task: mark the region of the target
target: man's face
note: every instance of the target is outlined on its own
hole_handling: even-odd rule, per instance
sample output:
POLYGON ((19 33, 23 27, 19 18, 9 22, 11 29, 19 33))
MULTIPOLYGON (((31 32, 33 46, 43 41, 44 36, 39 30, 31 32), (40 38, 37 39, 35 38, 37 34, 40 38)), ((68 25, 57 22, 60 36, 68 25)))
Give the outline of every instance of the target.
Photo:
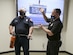
POLYGON ((58 17, 60 15, 55 11, 57 10, 53 10, 52 15, 53 16, 58 17))
POLYGON ((21 16, 25 16, 26 10, 24 9, 20 9, 19 12, 21 16))
POLYGON ((55 16, 56 14, 56 10, 53 10, 52 12, 52 16, 55 16))

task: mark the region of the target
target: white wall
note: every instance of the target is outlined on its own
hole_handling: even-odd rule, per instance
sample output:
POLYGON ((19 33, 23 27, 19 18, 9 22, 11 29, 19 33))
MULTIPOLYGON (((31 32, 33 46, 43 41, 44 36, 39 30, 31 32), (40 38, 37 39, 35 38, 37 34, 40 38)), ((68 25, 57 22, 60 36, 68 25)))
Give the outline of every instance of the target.
POLYGON ((9 50, 9 45, 10 41, 9 43, 10 39, 9 41, 10 37, 9 32, 8 30, 10 21, 16 16, 15 12, 16 14, 15 4, 15 0, 0 0, 0 52, 9 51, 10 49, 9 50))
POLYGON ((73 0, 70 0, 69 6, 68 19, 67 27, 66 38, 66 51, 67 51, 73 54, 73 22, 72 24, 73 20, 73 0))
MULTIPOLYGON (((9 35, 8 27, 10 22, 11 22, 12 19, 16 16, 16 6, 15 6, 16 4, 15 4, 15 0, 0 0, 0 24, 2 25, 0 26, 0 52, 5 52, 6 51, 14 50, 9 48, 9 43, 10 43, 10 35, 9 35), (6 8, 5 7, 6 7, 6 8)), ((30 40, 30 50, 46 50, 46 45, 47 45, 47 38, 46 38, 46 33, 39 29, 37 29, 38 28, 34 29, 34 31, 32 36, 33 36, 33 39, 32 40, 30 40)), ((69 49, 67 49, 67 46, 68 48, 70 47, 68 47, 69 46, 68 43, 71 45, 68 41, 68 38, 69 38, 68 36, 69 34, 68 33, 70 32, 71 29, 69 30, 69 28, 72 28, 70 24, 69 21, 72 21, 72 20, 68 20, 68 28, 67 28, 68 30, 67 30, 67 35, 66 35, 66 30, 65 30, 66 29, 66 15, 64 15, 64 27, 62 31, 62 42, 64 43, 62 45, 60 49, 61 51, 70 50, 71 51, 72 48, 69 49), (70 27, 69 26, 70 25, 70 27), (67 36, 67 37, 66 36, 67 36), (67 42, 68 42, 68 43, 67 42)), ((71 18, 69 14, 69 19, 71 18)), ((68 12, 65 10, 65 13, 68 12)), ((71 11, 68 13, 71 14, 71 11)), ((73 2, 73 1, 72 1, 73 2)), ((67 4, 66 4, 67 5, 67 4)), ((71 37, 70 37, 71 38, 71 37)))
POLYGON ((40 50, 38 51, 42 50, 40 51, 46 50, 47 41, 46 34, 44 31, 37 28, 36 29, 35 28, 32 36, 32 40, 30 40, 30 50, 38 50, 36 51, 40 50))

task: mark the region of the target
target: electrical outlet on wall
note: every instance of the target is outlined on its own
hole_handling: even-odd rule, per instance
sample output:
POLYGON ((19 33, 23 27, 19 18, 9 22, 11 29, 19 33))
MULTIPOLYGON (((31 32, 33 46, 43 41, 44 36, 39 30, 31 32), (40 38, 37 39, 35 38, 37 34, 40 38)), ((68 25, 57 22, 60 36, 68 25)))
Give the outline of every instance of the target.
POLYGON ((42 46, 44 50, 45 48, 45 44, 43 42, 42 46))

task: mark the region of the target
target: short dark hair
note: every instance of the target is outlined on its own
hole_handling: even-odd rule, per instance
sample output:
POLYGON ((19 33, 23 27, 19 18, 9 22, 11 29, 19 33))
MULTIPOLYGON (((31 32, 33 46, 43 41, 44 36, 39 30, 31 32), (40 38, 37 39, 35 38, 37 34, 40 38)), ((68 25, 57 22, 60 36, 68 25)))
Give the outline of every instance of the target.
POLYGON ((61 9, 57 8, 55 9, 56 11, 60 16, 61 12, 61 9))

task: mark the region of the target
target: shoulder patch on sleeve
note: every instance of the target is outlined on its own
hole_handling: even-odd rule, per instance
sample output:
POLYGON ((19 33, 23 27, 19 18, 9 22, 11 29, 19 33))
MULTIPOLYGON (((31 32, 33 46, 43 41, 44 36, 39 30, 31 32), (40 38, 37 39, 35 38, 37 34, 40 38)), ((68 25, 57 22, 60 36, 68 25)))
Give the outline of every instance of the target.
POLYGON ((33 22, 31 18, 29 20, 33 22))

